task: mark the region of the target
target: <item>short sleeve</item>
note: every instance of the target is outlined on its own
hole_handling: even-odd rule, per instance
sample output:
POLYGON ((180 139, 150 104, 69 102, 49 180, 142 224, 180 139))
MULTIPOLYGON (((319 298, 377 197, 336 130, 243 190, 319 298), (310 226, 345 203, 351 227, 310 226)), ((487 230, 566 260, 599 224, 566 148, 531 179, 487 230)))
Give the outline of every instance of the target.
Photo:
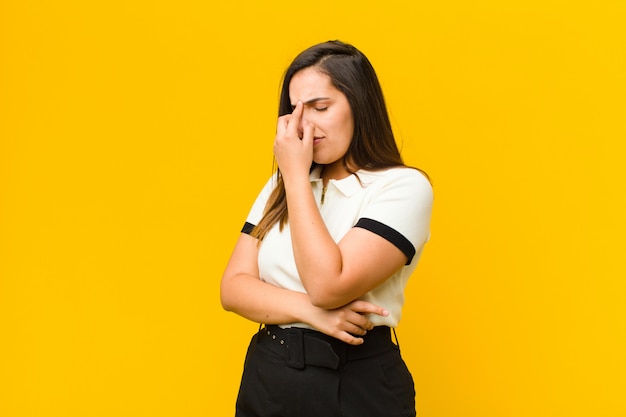
POLYGON ((424 175, 417 170, 409 168, 400 168, 387 171, 384 176, 371 184, 367 201, 359 214, 359 218, 354 226, 366 229, 386 239, 400 249, 407 257, 406 266, 411 263, 415 255, 429 239, 430 221, 433 202, 433 194, 431 185, 424 175))
POLYGON ((258 195, 249 212, 241 232, 243 233, 250 234, 255 226, 259 223, 262 218, 266 204, 276 184, 275 176, 272 176, 266 183, 258 195))

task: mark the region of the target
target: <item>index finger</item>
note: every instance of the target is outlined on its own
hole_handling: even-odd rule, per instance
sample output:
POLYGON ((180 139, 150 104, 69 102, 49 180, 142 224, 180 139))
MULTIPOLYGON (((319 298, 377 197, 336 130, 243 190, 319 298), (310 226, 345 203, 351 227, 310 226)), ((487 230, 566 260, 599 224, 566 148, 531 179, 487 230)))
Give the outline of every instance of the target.
POLYGON ((389 315, 389 313, 386 309, 382 307, 363 300, 356 300, 351 303, 351 307, 353 311, 363 314, 374 314, 385 317, 389 315))
POLYGON ((301 121, 303 112, 303 103, 300 101, 298 101, 289 119, 287 127, 287 133, 291 136, 295 137, 299 137, 298 134, 298 127, 301 121))

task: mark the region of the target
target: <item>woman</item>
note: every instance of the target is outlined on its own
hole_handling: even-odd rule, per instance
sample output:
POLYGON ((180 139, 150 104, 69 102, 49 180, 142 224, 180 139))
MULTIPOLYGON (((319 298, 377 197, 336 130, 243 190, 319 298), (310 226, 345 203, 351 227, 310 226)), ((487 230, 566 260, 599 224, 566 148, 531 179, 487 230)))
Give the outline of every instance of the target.
POLYGON ((336 416, 415 416, 413 381, 390 334, 400 319, 404 287, 429 236, 432 190, 422 171, 404 166, 395 142, 378 79, 368 59, 353 46, 335 40, 310 47, 296 57, 286 72, 282 86, 274 151, 279 171, 267 183, 254 203, 222 278, 221 299, 225 309, 265 325, 252 339, 246 358, 237 404, 237 416, 327 417, 336 416))

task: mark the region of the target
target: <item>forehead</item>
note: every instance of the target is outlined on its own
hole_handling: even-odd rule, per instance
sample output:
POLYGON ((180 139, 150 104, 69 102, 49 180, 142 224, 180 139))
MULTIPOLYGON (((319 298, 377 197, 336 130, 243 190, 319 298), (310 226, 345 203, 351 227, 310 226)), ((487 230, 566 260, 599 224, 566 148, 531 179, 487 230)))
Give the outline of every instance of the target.
POLYGON ((289 85, 289 94, 292 104, 300 100, 304 102, 317 97, 324 97, 333 98, 338 94, 343 94, 333 86, 328 75, 321 72, 317 68, 310 67, 297 72, 292 78, 289 85))

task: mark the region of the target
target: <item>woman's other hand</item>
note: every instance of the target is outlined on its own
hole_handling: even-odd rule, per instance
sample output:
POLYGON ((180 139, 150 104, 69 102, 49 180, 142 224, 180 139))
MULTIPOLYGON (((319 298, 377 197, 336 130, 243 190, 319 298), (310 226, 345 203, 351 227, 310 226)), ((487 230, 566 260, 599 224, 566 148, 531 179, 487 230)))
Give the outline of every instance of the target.
POLYGON ((374 314, 387 317, 388 313, 384 308, 362 300, 355 300, 339 308, 328 310, 311 305, 311 311, 307 314, 307 318, 306 322, 322 333, 329 335, 351 345, 359 345, 363 343, 362 337, 370 330, 374 327, 372 322, 367 317, 368 314, 374 314))

